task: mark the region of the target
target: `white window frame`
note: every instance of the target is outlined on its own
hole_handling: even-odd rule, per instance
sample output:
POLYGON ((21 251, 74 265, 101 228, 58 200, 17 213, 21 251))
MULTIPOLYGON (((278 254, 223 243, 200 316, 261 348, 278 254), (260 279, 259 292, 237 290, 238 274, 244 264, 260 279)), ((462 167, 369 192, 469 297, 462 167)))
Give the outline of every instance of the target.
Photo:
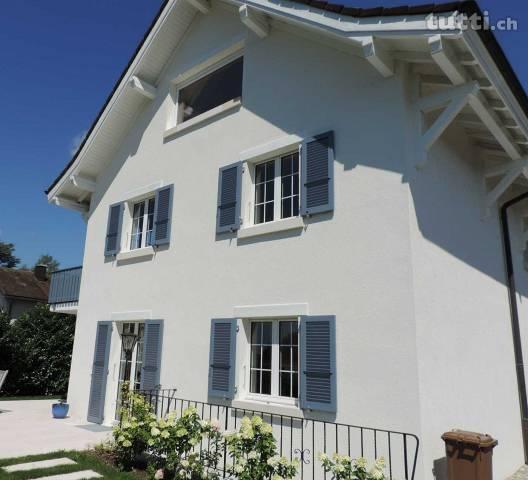
POLYGON ((243 89, 243 80, 242 83, 242 93, 241 97, 229 100, 223 104, 219 105, 188 120, 182 122, 179 101, 180 91, 184 88, 221 68, 230 63, 244 56, 244 48, 245 42, 241 40, 226 48, 225 48, 198 64, 179 75, 172 80, 171 91, 172 100, 167 123, 167 127, 164 133, 164 139, 175 134, 193 127, 221 114, 240 107, 242 103, 243 89))
POLYGON ((245 374, 245 382, 247 387, 244 400, 266 403, 274 403, 297 407, 299 406, 301 366, 300 365, 300 321, 299 317, 291 317, 267 318, 256 318, 248 320, 247 357, 247 366, 245 374), (261 322, 272 323, 272 348, 271 381, 271 394, 265 394, 251 393, 251 336, 252 324, 261 322), (298 398, 279 396, 279 384, 280 380, 279 371, 279 366, 280 362, 279 355, 279 334, 280 330, 279 325, 281 321, 286 322, 297 322, 298 328, 298 367, 297 378, 298 398))
POLYGON ((146 248, 152 247, 153 241, 151 245, 147 245, 148 219, 149 214, 148 209, 148 204, 152 199, 154 202, 154 208, 152 213, 153 217, 152 226, 152 232, 154 231, 156 194, 152 194, 143 198, 142 198, 129 201, 130 223, 127 230, 126 243, 126 247, 125 251, 131 252, 146 248), (142 203, 144 204, 143 222, 141 243, 139 246, 132 248, 132 237, 136 234, 133 232, 134 224, 134 212, 135 206, 142 203))
POLYGON ((252 165, 253 170, 252 175, 252 201, 250 205, 250 225, 254 226, 258 226, 300 217, 301 201, 301 155, 298 148, 280 154, 258 162, 252 165), (256 178, 256 170, 257 166, 270 162, 274 161, 274 209, 273 220, 265 222, 256 223, 256 189, 257 185, 256 178), (297 215, 292 215, 288 217, 282 218, 282 182, 281 167, 283 158, 293 154, 298 154, 298 192, 299 202, 297 215))

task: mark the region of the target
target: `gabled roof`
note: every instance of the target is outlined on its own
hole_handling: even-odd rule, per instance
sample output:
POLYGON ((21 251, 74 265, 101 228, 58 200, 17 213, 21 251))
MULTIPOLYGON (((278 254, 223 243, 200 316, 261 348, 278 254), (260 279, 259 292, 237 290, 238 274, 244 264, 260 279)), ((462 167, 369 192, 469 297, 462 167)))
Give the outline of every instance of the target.
POLYGON ((34 300, 39 302, 46 303, 48 299, 49 281, 41 281, 37 279, 33 271, 29 270, 21 269, 0 268, 0 293, 5 297, 14 297, 23 299, 34 300))
MULTIPOLYGON (((137 93, 127 93, 126 85, 136 78, 156 85, 165 64, 181 39, 185 30, 198 13, 195 4, 210 0, 165 0, 150 27, 114 87, 73 158, 46 191, 49 200, 74 209, 88 196, 70 176, 79 172, 90 180, 95 178, 102 164, 119 142, 119 135, 125 135, 123 111, 128 113, 137 112, 146 100, 137 93), (101 134, 103 126, 120 124, 116 132, 101 134), (119 102, 119 113, 111 107, 119 102), (61 195, 64 199, 58 202, 61 195)), ((244 4, 275 21, 282 21, 312 30, 324 31, 336 40, 340 38, 346 40, 361 53, 366 38, 393 42, 399 49, 397 37, 391 34, 397 31, 400 38, 405 34, 414 38, 425 38, 434 34, 444 35, 443 31, 435 32, 426 29, 426 17, 431 14, 446 14, 463 13, 468 16, 482 14, 476 1, 468 1, 395 7, 359 8, 316 0, 215 0, 239 6, 244 4), (368 19, 388 17, 391 21, 379 22, 368 19)), ((525 137, 528 137, 528 98, 507 58, 490 29, 480 29, 455 36, 450 32, 451 38, 465 38, 461 47, 471 58, 471 68, 481 68, 488 80, 486 87, 489 99, 500 112, 509 112, 508 122, 516 124, 524 136, 509 141, 520 143, 513 150, 525 155, 525 137)), ((81 211, 85 211, 88 205, 82 204, 81 211)), ((372 55, 372 50, 364 56, 372 55)))

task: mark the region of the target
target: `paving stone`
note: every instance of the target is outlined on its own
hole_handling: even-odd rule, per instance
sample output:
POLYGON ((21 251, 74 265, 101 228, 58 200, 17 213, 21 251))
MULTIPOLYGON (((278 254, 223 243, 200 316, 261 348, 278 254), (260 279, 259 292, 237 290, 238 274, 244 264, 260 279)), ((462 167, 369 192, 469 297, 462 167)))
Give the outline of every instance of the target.
POLYGON ((72 465, 77 463, 69 458, 65 458, 60 458, 19 464, 3 467, 3 471, 4 470, 9 473, 19 471, 26 471, 38 469, 43 468, 50 468, 58 466, 67 465, 72 465))
POLYGON ((90 470, 81 471, 64 474, 55 475, 42 477, 39 477, 38 480, 86 480, 96 478, 102 478, 102 475, 94 471, 90 470))
POLYGON ((507 479, 508 480, 528 480, 528 466, 524 465, 512 476, 507 479))

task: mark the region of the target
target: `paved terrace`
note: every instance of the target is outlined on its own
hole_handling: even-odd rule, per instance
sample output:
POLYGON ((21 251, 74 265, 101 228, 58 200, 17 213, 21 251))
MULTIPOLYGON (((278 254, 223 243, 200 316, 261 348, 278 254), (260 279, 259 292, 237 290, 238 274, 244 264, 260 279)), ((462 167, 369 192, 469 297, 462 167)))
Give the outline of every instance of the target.
POLYGON ((27 401, 0 401, 0 458, 8 458, 36 454, 47 453, 58 450, 83 450, 96 444, 107 438, 112 431, 108 428, 93 424, 78 424, 67 418, 62 420, 52 418, 51 411, 51 405, 57 400, 31 400, 27 401))

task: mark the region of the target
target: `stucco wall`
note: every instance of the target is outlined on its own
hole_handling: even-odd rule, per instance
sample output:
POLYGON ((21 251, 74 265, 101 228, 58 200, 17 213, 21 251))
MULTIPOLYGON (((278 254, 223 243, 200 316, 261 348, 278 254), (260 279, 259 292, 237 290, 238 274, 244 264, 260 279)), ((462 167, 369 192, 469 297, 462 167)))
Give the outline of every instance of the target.
MULTIPOLYGON (((234 11, 214 6, 212 13, 195 20, 161 81, 156 99, 142 112, 118 154, 98 179, 89 217, 69 395, 73 417, 86 418, 96 323, 122 311, 152 311, 152 318, 165 319, 161 375, 162 386, 178 388, 179 397, 207 401, 210 320, 216 317, 232 317, 234 306, 297 303, 307 303, 311 314, 334 314, 337 318, 337 356, 338 402, 337 421, 417 433, 422 439, 423 454, 417 478, 432 478, 432 460, 443 456, 440 433, 455 426, 488 431, 501 439, 497 468, 500 475, 521 462, 515 383, 497 218, 480 221, 480 171, 468 163, 469 149, 457 138, 444 138, 434 153, 435 158, 425 170, 416 173, 409 158, 406 126, 410 106, 404 102, 402 75, 385 80, 365 61, 276 28, 264 41, 246 32, 234 11), (240 241, 234 236, 215 236, 215 224, 218 168, 238 160, 242 151, 288 134, 311 135, 330 130, 335 131, 335 213, 312 218, 305 230, 240 241), (162 136, 172 107, 169 80, 241 37, 245 36, 243 108, 222 118, 164 141, 162 136), (108 206, 127 197, 129 191, 160 181, 175 184, 171 244, 150 260, 118 265, 103 256, 108 206)), ((114 329, 105 421, 112 421, 115 406, 119 336, 114 329)))

